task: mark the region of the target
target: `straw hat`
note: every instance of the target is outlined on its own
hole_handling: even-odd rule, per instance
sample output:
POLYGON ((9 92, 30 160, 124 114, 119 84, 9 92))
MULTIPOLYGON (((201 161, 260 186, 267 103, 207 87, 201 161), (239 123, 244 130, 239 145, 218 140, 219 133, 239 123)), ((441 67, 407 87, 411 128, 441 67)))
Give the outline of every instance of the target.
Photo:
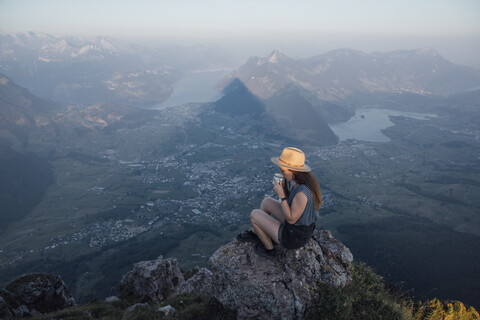
POLYGON ((286 147, 288 148, 284 148, 280 156, 281 157, 271 157, 271 161, 278 166, 284 167, 289 169, 293 171, 306 172, 311 171, 311 168, 305 164, 305 154, 300 150, 296 148, 290 147, 286 147))

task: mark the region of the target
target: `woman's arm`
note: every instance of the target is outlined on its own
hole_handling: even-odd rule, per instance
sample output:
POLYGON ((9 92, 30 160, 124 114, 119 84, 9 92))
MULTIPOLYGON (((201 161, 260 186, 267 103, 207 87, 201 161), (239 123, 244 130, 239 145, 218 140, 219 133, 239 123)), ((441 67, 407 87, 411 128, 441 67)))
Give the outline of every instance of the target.
POLYGON ((288 223, 293 224, 298 220, 304 211, 308 200, 306 195, 302 192, 298 192, 293 199, 291 208, 290 206, 289 206, 287 201, 282 201, 281 205, 282 211, 288 223))
MULTIPOLYGON (((292 224, 296 222, 300 217, 304 211, 308 200, 306 195, 302 192, 298 192, 293 199, 291 208, 288 204, 287 200, 282 200, 281 203, 282 212, 286 219, 288 223, 292 224)), ((282 185, 279 181, 274 187, 274 191, 276 192, 280 199, 285 198, 285 193, 282 185)))

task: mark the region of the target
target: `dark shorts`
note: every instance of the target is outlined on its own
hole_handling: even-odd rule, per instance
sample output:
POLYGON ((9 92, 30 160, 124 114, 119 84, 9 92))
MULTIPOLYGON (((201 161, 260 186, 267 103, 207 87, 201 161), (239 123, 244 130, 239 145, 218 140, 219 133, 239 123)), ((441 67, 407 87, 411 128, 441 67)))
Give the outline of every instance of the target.
POLYGON ((315 222, 308 226, 303 226, 288 224, 290 223, 286 222, 281 225, 278 232, 278 236, 280 244, 285 248, 290 249, 296 249, 304 246, 311 237, 315 228, 315 222))

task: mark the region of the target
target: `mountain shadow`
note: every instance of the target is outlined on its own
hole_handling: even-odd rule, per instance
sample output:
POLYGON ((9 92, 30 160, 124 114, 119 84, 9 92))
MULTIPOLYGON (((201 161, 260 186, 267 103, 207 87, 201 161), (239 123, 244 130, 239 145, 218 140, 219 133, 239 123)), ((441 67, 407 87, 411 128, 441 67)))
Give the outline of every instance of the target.
POLYGON ((233 123, 233 127, 240 133, 274 141, 283 144, 294 144, 298 146, 311 145, 317 146, 322 145, 330 145, 338 143, 338 138, 315 108, 306 99, 301 96, 296 87, 289 87, 277 92, 274 96, 267 100, 263 100, 252 94, 241 80, 236 78, 223 90, 224 96, 212 105, 214 110, 223 117, 223 121, 233 123))
POLYGON ((266 100, 267 112, 274 120, 277 132, 283 132, 292 139, 306 142, 310 144, 326 145, 330 145, 338 143, 338 138, 331 129, 324 119, 306 99, 301 96, 295 87, 289 87, 277 92, 272 98, 266 100))
POLYGON ((265 112, 265 107, 261 100, 251 93, 243 83, 243 82, 236 78, 223 90, 224 95, 221 99, 215 102, 214 109, 218 112, 227 114, 233 116, 253 115, 257 116, 265 112))

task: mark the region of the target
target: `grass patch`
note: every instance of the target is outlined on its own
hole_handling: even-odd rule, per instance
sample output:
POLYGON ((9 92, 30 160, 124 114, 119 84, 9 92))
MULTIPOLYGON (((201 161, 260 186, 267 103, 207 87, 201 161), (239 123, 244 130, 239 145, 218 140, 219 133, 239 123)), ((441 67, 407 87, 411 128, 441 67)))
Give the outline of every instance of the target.
POLYGON ((414 320, 407 306, 407 302, 396 293, 387 289, 381 277, 374 273, 372 269, 363 264, 355 264, 353 268, 353 281, 348 285, 342 288, 338 288, 327 285, 322 285, 319 296, 315 301, 312 309, 307 315, 306 319, 323 319, 334 320, 338 319, 363 320, 379 320, 383 319, 388 320, 414 320))

